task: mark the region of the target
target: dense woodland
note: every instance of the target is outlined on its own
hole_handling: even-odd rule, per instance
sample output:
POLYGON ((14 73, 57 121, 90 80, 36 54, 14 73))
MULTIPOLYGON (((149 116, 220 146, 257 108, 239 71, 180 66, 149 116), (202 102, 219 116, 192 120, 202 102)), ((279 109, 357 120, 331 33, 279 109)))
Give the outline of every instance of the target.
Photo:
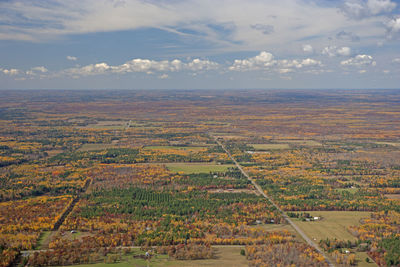
POLYGON ((216 259, 216 245, 244 245, 243 255, 252 266, 326 266, 325 258, 296 235, 294 230, 280 229, 288 226, 282 215, 252 184, 240 171, 215 139, 222 143, 250 176, 275 203, 294 220, 309 220, 301 215, 313 211, 367 211, 365 218, 346 229, 353 240, 327 239, 314 240, 337 266, 354 266, 360 264, 356 257, 360 251, 368 254, 366 261, 373 261, 380 266, 400 266, 400 93, 396 91, 248 91, 4 91, 0 103, 0 266, 51 266, 103 262, 118 262, 136 246, 177 260, 216 259))

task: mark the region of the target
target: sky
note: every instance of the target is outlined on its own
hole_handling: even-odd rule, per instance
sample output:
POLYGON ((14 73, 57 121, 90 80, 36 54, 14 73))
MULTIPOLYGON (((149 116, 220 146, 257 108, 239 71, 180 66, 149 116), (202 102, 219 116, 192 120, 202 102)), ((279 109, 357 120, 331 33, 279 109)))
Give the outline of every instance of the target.
POLYGON ((286 88, 335 89, 400 88, 400 0, 182 0, 0 0, 0 89, 215 89, 286 88))

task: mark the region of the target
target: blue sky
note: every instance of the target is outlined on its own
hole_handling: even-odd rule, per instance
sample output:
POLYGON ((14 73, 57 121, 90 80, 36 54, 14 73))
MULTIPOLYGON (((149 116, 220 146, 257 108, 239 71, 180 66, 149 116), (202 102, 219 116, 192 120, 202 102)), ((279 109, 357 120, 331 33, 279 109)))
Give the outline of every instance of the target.
POLYGON ((388 0, 322 0, 318 1, 304 0, 220 0, 216 1, 206 0, 73 0, 65 1, 59 0, 25 1, 1 0, 0 5, 0 89, 134 89, 259 88, 400 88, 400 1, 388 0))

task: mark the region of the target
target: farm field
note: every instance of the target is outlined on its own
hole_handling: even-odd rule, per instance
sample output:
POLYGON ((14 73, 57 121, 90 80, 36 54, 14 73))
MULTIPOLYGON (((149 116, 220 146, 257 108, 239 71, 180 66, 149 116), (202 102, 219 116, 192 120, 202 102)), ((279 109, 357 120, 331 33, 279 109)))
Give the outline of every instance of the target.
POLYGON ((193 146, 147 146, 142 149, 149 150, 163 150, 172 149, 188 151, 196 152, 197 151, 201 151, 206 149, 205 147, 193 146))
POLYGON ((117 94, 106 90, 93 92, 67 92, 59 104, 60 93, 36 91, 32 95, 22 91, 5 92, 0 101, 0 266, 148 266, 142 255, 148 250, 155 254, 149 266, 291 266, 294 262, 300 266, 328 266, 329 261, 338 266, 374 266, 373 260, 379 266, 398 265, 400 242, 400 165, 396 160, 400 150, 400 126, 400 94, 396 91, 338 91, 333 94, 322 91, 302 91, 294 94, 288 91, 201 91, 179 92, 178 96, 158 91, 124 91, 117 94), (332 94, 340 97, 341 103, 332 100, 332 94), (300 229, 289 226, 292 220, 300 229))
POLYGON ((369 212, 341 211, 315 211, 313 212, 307 212, 313 217, 321 217, 321 220, 313 221, 308 222, 308 221, 295 220, 295 223, 310 237, 319 241, 320 240, 329 238, 330 239, 336 238, 342 240, 356 240, 356 238, 346 229, 350 226, 356 225, 360 225, 360 220, 364 218, 368 218, 370 214, 369 212))
POLYGON ((244 255, 240 255, 240 251, 244 248, 239 246, 237 247, 220 247, 216 248, 215 254, 215 258, 211 259, 203 260, 170 260, 167 255, 157 255, 153 257, 149 260, 141 259, 134 259, 132 255, 124 256, 120 262, 116 263, 106 263, 86 264, 76 265, 76 267, 107 267, 111 266, 116 267, 138 267, 142 266, 159 267, 167 266, 170 267, 178 267, 182 266, 195 267, 207 266, 211 267, 228 266, 241 267, 245 267, 249 265, 244 255))
POLYGON ((262 151, 265 150, 276 150, 285 149, 289 149, 289 145, 287 144, 281 143, 283 144, 250 144, 250 146, 254 148, 256 150, 262 151))
POLYGON ((282 142, 296 145, 305 146, 319 146, 323 145, 319 142, 314 140, 280 140, 280 142, 282 142))
POLYGON ((214 164, 192 163, 166 163, 165 165, 170 171, 175 172, 182 172, 186 174, 199 173, 220 172, 224 172, 231 168, 235 166, 231 164, 226 164, 220 165, 214 164))

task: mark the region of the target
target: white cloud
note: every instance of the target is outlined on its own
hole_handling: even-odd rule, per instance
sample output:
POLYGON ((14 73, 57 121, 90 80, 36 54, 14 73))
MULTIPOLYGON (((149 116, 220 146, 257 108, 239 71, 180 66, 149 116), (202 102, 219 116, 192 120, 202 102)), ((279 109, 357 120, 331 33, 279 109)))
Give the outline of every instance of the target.
POLYGON ((11 68, 13 69, 3 69, 2 72, 7 75, 13 76, 18 74, 21 72, 17 69, 11 68))
POLYGON ((385 25, 387 29, 387 37, 390 39, 397 37, 400 33, 400 15, 399 17, 391 19, 392 20, 387 21, 385 25))
POLYGON ((368 55, 358 55, 354 57, 347 60, 342 61, 341 64, 343 66, 354 66, 358 67, 367 66, 374 66, 376 65, 376 61, 374 61, 372 56, 368 55))
POLYGON ((78 58, 74 56, 66 56, 66 59, 72 61, 76 61, 78 58))
POLYGON ((341 56, 350 56, 351 52, 351 48, 347 47, 342 47, 338 48, 335 46, 328 46, 323 49, 321 53, 330 57, 341 56))
POLYGON ((305 67, 322 66, 322 62, 320 61, 309 58, 301 60, 289 59, 275 60, 273 55, 265 51, 261 51, 259 55, 246 59, 241 59, 243 60, 236 59, 233 64, 229 68, 229 70, 236 71, 244 71, 267 70, 275 70, 281 73, 285 73, 292 72, 293 68, 298 69, 305 67))
POLYGON ((218 63, 207 60, 202 60, 197 58, 187 64, 186 63, 186 68, 193 71, 202 71, 216 69, 220 66, 219 65, 218 63))
POLYGON ((395 58, 391 61, 394 63, 400 63, 400 58, 395 58))
POLYGON ((344 14, 351 18, 357 19, 361 19, 366 17, 379 15, 382 14, 389 13, 396 8, 396 4, 390 0, 369 0, 366 2, 362 0, 349 0, 344 3, 341 9, 344 14))
POLYGON ((307 53, 313 53, 314 51, 313 47, 311 45, 307 44, 305 45, 303 45, 303 51, 307 53))
POLYGON ((350 56, 351 52, 351 49, 348 47, 342 47, 338 49, 337 50, 337 54, 341 56, 350 56))
POLYGON ((32 76, 36 75, 40 73, 42 74, 48 72, 48 69, 43 66, 36 66, 38 67, 34 67, 27 71, 26 72, 27 75, 32 76))
POLYGON ((322 62, 320 61, 319 61, 312 59, 308 58, 303 60, 302 59, 301 65, 304 66, 322 66, 322 62))
POLYGON ((332 57, 336 56, 336 48, 337 50, 336 46, 328 46, 330 47, 325 47, 322 51, 321 53, 324 55, 328 55, 328 56, 332 57))
POLYGON ((290 73, 294 71, 292 69, 288 69, 284 68, 286 69, 280 69, 277 71, 281 74, 290 73))
POLYGON ((71 68, 64 71, 66 73, 72 75, 85 76, 92 75, 96 75, 109 73, 126 74, 124 73, 140 72, 150 74, 157 72, 165 72, 188 71, 198 72, 211 70, 219 68, 219 64, 215 62, 209 60, 195 59, 187 63, 182 62, 181 60, 175 59, 171 61, 167 60, 158 61, 154 60, 146 59, 141 59, 133 59, 123 64, 114 66, 109 65, 106 63, 102 63, 92 64, 77 68, 71 68))
POLYGON ((366 9, 362 2, 358 1, 347 1, 349 2, 345 2, 342 7, 342 11, 349 17, 354 18, 360 18, 366 15, 366 9))
POLYGON ((157 77, 160 79, 165 79, 169 78, 169 75, 167 74, 163 74, 157 77))
POLYGON ((33 67, 32 70, 35 71, 44 73, 48 72, 48 69, 43 66, 36 66, 38 67, 33 67))
POLYGON ((373 14, 374 15, 382 13, 388 13, 395 9, 396 7, 396 3, 392 2, 389 0, 368 0, 367 5, 368 8, 372 15, 373 14))
MULTIPOLYGON (((226 52, 238 51, 281 50, 275 52, 288 51, 288 54, 308 40, 313 47, 321 47, 318 43, 324 41, 331 35, 344 29, 359 34, 366 42, 372 38, 377 39, 382 28, 379 17, 356 22, 349 20, 338 11, 338 7, 332 4, 326 5, 318 1, 298 0, 250 0, 246 1, 234 0, 215 1, 211 0, 162 1, 146 0, 114 1, 106 0, 102 1, 94 0, 48 0, 45 5, 38 1, 8 1, 3 1, 0 6, 4 11, 0 19, 0 39, 27 40, 43 42, 66 35, 102 32, 123 31, 141 29, 154 29, 163 30, 177 34, 178 38, 185 38, 190 41, 210 44, 207 49, 226 52)), ((376 12, 385 12, 390 9, 393 4, 390 0, 384 0, 372 2, 368 6, 365 1, 353 1, 345 0, 349 7, 359 5, 361 10, 370 10, 369 13, 376 12)))
POLYGON ((270 53, 265 51, 261 51, 260 54, 254 57, 246 59, 241 60, 237 59, 234 61, 233 65, 229 67, 229 70, 242 71, 255 70, 269 67, 274 65, 278 62, 274 60, 274 56, 270 53))

